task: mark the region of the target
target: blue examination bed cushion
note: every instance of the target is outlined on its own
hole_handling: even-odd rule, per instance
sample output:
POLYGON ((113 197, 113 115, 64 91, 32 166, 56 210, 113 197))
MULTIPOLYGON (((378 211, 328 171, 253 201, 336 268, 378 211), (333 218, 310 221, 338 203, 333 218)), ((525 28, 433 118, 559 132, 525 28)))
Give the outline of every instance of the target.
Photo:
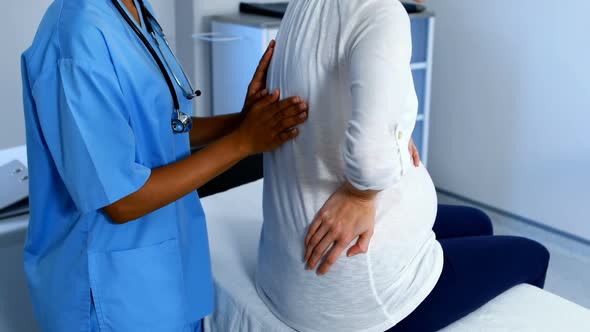
MULTIPOLYGON (((204 199, 202 203, 207 216, 216 298, 215 314, 205 319, 205 332, 239 331, 244 332, 294 332, 273 315, 259 297, 254 286, 258 244, 263 217, 262 210, 262 197, 263 179, 204 199)), ((478 310, 443 330, 444 332, 501 331, 538 332, 569 331, 590 331, 590 310, 533 286, 523 284, 513 288, 493 300, 478 310)))

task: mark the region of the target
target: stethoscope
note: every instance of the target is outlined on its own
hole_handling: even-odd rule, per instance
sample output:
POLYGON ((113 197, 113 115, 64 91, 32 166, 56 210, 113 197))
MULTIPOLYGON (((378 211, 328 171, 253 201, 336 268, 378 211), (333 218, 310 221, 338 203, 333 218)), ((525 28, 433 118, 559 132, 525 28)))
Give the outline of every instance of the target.
POLYGON ((189 132, 192 127, 192 117, 181 111, 179 101, 174 86, 167 69, 171 72, 174 79, 186 98, 190 100, 201 95, 200 91, 194 89, 184 69, 171 48, 163 32, 163 30, 155 18, 145 7, 143 0, 138 0, 139 10, 143 18, 146 29, 152 36, 158 49, 162 55, 164 63, 145 36, 126 12, 120 4, 118 0, 111 0, 114 5, 146 47, 157 64, 165 79, 171 94, 173 100, 174 108, 171 121, 172 129, 175 134, 180 134, 189 132), (165 57, 157 37, 158 35, 164 42, 166 47, 180 68, 185 80, 189 86, 186 90, 176 75, 165 57), (155 30, 152 22, 156 26, 155 30))

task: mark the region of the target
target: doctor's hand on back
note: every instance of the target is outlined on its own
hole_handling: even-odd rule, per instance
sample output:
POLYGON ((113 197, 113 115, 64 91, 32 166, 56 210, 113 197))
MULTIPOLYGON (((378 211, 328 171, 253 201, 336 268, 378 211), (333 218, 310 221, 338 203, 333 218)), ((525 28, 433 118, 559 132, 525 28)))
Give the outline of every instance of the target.
POLYGON ((280 95, 280 91, 276 90, 269 94, 268 90, 263 90, 258 95, 259 97, 245 115, 243 120, 237 132, 240 137, 240 146, 246 153, 251 154, 266 152, 273 150, 288 141, 296 137, 299 133, 296 126, 304 122, 307 118, 307 105, 298 97, 292 97, 279 101, 280 95))
POLYGON ((273 150, 288 141, 296 137, 299 133, 296 127, 307 120, 307 104, 299 97, 291 97, 280 101, 280 90, 269 91, 265 88, 266 84, 267 70, 271 61, 276 41, 272 41, 260 62, 248 89, 245 105, 241 115, 242 120, 237 132, 240 137, 241 147, 249 154, 267 152, 273 150))
POLYGON ((266 88, 267 71, 271 61, 275 44, 273 40, 261 59, 247 92, 245 104, 241 113, 207 118, 193 118, 194 126, 199 129, 190 131, 190 141, 192 146, 207 146, 197 153, 183 160, 153 170, 149 179, 140 190, 104 208, 104 210, 114 223, 122 224, 140 218, 183 197, 222 173, 247 156, 273 150, 286 142, 295 138, 300 133, 296 127, 308 119, 308 105, 299 97, 291 97, 281 100, 280 90, 269 92, 266 88), (174 179, 175 185, 170 187, 170 179, 174 179), (180 178, 176 174, 184 174, 180 178))

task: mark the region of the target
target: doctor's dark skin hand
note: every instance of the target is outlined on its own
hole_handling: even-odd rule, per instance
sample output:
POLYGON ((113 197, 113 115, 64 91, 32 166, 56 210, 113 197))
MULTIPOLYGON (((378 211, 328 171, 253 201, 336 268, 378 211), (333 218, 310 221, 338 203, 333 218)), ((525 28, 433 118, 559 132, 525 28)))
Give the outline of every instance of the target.
POLYGON ((102 209, 114 223, 122 224, 140 218, 179 199, 192 192, 227 170, 247 156, 273 150, 288 141, 296 137, 299 133, 296 127, 307 120, 307 105, 300 97, 292 97, 282 100, 278 90, 270 92, 265 89, 266 81, 266 73, 271 61, 275 43, 273 41, 261 60, 247 92, 244 109, 239 113, 223 116, 204 118, 194 118, 194 125, 189 138, 192 146, 207 146, 197 153, 183 160, 152 170, 150 178, 140 190, 102 209))

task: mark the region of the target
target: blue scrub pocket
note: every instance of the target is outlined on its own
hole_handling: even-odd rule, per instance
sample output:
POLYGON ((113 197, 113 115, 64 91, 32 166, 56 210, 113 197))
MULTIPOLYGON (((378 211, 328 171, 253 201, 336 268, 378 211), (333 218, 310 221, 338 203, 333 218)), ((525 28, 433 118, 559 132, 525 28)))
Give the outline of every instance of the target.
POLYGON ((101 331, 163 331, 179 331, 186 321, 184 299, 184 289, 180 255, 177 240, 173 239, 154 245, 135 249, 103 253, 89 253, 89 268, 91 285, 101 331))

